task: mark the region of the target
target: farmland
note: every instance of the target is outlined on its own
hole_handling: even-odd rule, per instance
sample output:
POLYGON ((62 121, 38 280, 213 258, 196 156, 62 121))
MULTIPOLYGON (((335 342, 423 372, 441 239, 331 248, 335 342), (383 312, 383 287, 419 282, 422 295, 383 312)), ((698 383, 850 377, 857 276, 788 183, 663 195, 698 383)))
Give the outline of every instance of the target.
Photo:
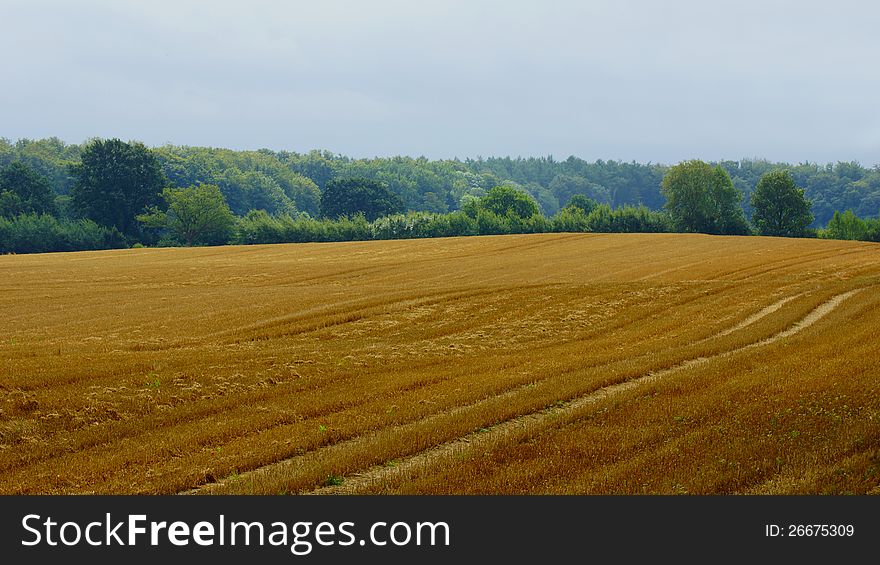
POLYGON ((538 234, 417 240, 175 249, 142 249, 0 257, 0 493, 755 493, 880 492, 880 347, 874 336, 880 321, 880 247, 872 243, 678 234, 538 234))

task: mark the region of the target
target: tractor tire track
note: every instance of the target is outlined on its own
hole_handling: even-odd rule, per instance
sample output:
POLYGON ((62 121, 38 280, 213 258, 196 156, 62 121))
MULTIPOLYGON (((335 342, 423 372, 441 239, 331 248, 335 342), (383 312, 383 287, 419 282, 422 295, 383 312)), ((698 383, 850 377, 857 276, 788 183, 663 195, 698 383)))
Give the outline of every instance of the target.
MULTIPOLYGON (((411 471, 433 465, 447 457, 460 456, 483 447, 491 446, 500 439, 513 433, 535 430, 558 419, 560 415, 574 412, 605 399, 663 378, 671 374, 718 359, 726 358, 745 351, 769 345, 794 335, 811 326, 829 314, 843 302, 864 289, 855 289, 835 296, 815 308, 792 326, 771 336, 737 348, 714 355, 690 359, 673 366, 613 385, 606 386, 586 395, 569 401, 556 408, 523 415, 497 424, 484 432, 475 432, 402 459, 393 467, 378 465, 346 478, 342 484, 315 489, 307 494, 355 494, 365 487, 404 475, 411 471)), ((737 331, 776 311, 796 296, 781 300, 748 318, 736 326, 720 333, 718 337, 737 331)))

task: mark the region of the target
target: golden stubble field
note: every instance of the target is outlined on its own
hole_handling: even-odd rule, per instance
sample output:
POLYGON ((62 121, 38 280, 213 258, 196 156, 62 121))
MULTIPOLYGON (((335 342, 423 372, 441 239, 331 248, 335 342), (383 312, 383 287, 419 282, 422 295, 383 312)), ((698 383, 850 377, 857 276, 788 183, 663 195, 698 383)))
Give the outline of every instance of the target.
POLYGON ((400 241, 177 249, 148 249, 0 257, 0 493, 879 493, 880 482, 880 246, 868 243, 672 234, 545 234, 400 241))

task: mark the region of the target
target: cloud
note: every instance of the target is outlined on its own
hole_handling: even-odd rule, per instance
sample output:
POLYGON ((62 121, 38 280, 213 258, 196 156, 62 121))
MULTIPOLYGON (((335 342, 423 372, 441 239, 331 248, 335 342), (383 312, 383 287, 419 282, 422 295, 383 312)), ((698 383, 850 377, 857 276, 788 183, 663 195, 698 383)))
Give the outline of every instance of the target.
POLYGON ((857 160, 876 164, 880 122, 873 104, 880 80, 872 68, 880 57, 880 39, 873 29, 880 10, 872 4, 768 1, 444 2, 211 2, 180 0, 144 2, 5 2, 0 9, 0 48, 4 53, 4 88, 0 93, 1 135, 12 138, 57 135, 72 142, 96 135, 140 139, 144 142, 301 150, 324 148, 357 156, 405 154, 439 157, 486 155, 547 155, 669 162, 694 157, 713 159, 756 156, 793 161, 857 160))

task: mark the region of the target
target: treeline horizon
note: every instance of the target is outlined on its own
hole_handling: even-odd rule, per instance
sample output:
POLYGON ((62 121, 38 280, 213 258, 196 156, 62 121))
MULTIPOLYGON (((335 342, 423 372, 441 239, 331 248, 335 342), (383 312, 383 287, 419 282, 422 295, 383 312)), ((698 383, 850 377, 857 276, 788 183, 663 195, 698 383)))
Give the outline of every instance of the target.
POLYGON ((57 138, 10 141, 0 137, 0 252, 60 251, 148 245, 174 245, 316 241, 564 231, 680 231, 741 234, 768 233, 752 208, 756 189, 766 175, 784 170, 792 191, 796 186, 809 214, 808 223, 785 235, 874 240, 880 204, 880 165, 869 169, 856 162, 787 164, 755 159, 701 163, 710 168, 699 174, 720 178, 728 207, 741 217, 734 228, 713 228, 708 224, 685 225, 669 214, 675 211, 663 181, 680 165, 595 160, 591 163, 572 156, 561 162, 549 157, 434 160, 408 157, 357 159, 318 150, 302 153, 267 150, 250 151, 167 145, 150 148, 136 142, 109 141, 139 160, 138 170, 150 169, 151 187, 125 217, 102 218, 99 204, 91 212, 83 203, 84 170, 96 180, 119 159, 104 156, 84 166, 83 155, 106 142, 96 138, 80 144, 67 144, 57 138), (175 221, 175 207, 201 205, 215 201, 230 213, 219 236, 177 234, 162 222, 175 221), (510 215, 506 209, 493 210, 477 205, 498 187, 524 195, 534 204, 534 210, 510 215), (358 204, 326 213, 328 187, 356 179, 342 191, 366 190, 358 204), (390 205, 379 215, 366 211, 371 198, 390 205), (40 189, 15 189, 27 185, 40 189))

